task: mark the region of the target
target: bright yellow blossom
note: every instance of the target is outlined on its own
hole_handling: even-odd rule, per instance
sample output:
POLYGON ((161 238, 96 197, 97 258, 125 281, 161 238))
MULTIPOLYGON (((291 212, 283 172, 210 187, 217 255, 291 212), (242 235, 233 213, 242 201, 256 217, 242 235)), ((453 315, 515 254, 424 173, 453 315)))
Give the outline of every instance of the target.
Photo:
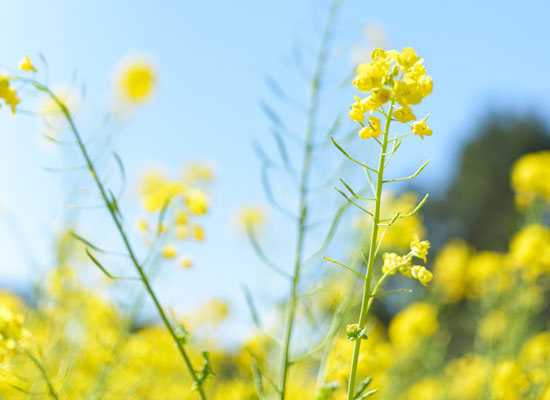
POLYGON ((424 139, 424 136, 431 136, 432 134, 432 130, 427 126, 426 121, 427 117, 422 120, 416 122, 412 124, 412 130, 413 134, 417 135, 424 139))
POLYGON ((496 400, 522 400, 526 398, 527 392, 530 386, 530 384, 525 374, 517 362, 508 358, 497 363, 494 369, 491 385, 492 391, 492 398, 496 400))
POLYGON ((15 107, 19 104, 20 100, 17 95, 16 90, 10 87, 10 77, 6 75, 0 74, 0 99, 4 99, 5 105, 11 106, 11 110, 12 114, 15 114, 15 107))
POLYGON ((21 70, 32 72, 37 72, 36 68, 33 65, 29 56, 25 56, 24 59, 21 60, 18 65, 21 70))
POLYGON ((412 277, 418 280, 425 286, 433 279, 433 274, 423 266, 420 266, 416 265, 411 267, 411 271, 412 277))
POLYGON ((430 242, 426 240, 420 241, 417 235, 414 235, 413 241, 410 243, 410 247, 412 255, 423 260, 425 263, 426 261, 426 257, 428 253, 428 251, 430 247, 430 242))
POLYGON ((381 122, 378 118, 374 117, 368 117, 368 125, 363 128, 359 131, 359 136, 363 139, 368 139, 372 137, 378 138, 382 132, 381 131, 381 122))
POLYGON ((402 106, 394 111, 393 116, 394 118, 403 123, 406 123, 416 119, 416 117, 409 106, 402 106))

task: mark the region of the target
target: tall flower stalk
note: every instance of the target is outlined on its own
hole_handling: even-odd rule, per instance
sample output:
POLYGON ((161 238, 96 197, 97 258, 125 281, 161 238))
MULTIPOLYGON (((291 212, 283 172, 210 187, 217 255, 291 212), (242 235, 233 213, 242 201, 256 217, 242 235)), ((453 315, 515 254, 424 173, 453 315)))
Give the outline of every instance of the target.
POLYGON ((367 339, 365 326, 368 314, 375 297, 389 292, 380 292, 382 285, 388 276, 400 271, 405 276, 416 278, 424 285, 432 279, 432 274, 424 266, 412 264, 415 257, 425 261, 430 243, 413 237, 410 253, 403 255, 384 253, 381 274, 377 279, 374 270, 374 263, 386 232, 398 220, 415 214, 424 204, 428 195, 409 213, 404 214, 400 212, 390 217, 382 217, 383 191, 384 184, 392 182, 413 179, 425 168, 429 161, 425 162, 415 173, 408 177, 393 179, 385 179, 384 174, 386 167, 406 136, 414 134, 423 138, 433 133, 426 123, 427 117, 410 125, 409 132, 389 137, 393 121, 408 124, 417 119, 410 107, 419 104, 432 90, 432 81, 423 65, 423 59, 419 58, 412 48, 405 48, 400 52, 375 49, 372 54, 372 62, 361 64, 357 69, 357 75, 353 82, 354 86, 362 92, 370 92, 369 96, 362 99, 355 95, 356 102, 351 105, 350 118, 360 124, 359 136, 363 139, 371 139, 380 146, 378 168, 373 168, 353 157, 334 140, 334 145, 349 159, 364 169, 372 190, 372 197, 359 196, 344 180, 340 179, 347 192, 337 189, 348 201, 368 215, 373 220, 369 246, 367 252, 361 251, 366 267, 365 276, 353 268, 335 260, 325 257, 329 261, 339 265, 361 277, 364 281, 360 312, 356 323, 347 326, 347 337, 354 342, 348 386, 348 400, 363 399, 372 396, 377 390, 363 393, 367 385, 363 385, 356 391, 357 371, 362 341, 367 339), (363 206, 361 202, 374 203, 373 207, 363 206), (383 123, 378 117, 372 116, 375 112, 383 117, 383 123), (389 103, 387 111, 383 107, 389 103), (373 181, 371 173, 376 177, 373 181))
MULTIPOLYGON (((122 241, 127 254, 138 276, 128 278, 112 276, 108 271, 92 253, 96 247, 84 239, 74 235, 87 246, 86 252, 93 263, 101 269, 110 279, 132 279, 141 281, 159 316, 173 340, 185 364, 193 383, 193 388, 198 394, 201 399, 205 400, 206 396, 203 385, 212 374, 207 352, 203 353, 205 361, 203 367, 199 370, 195 369, 184 346, 185 336, 179 333, 170 321, 166 312, 153 288, 144 268, 147 258, 143 262, 139 261, 123 225, 121 212, 116 198, 112 191, 108 189, 100 177, 94 162, 66 104, 46 85, 34 79, 21 77, 10 79, 14 81, 19 81, 30 85, 39 91, 44 93, 52 99, 64 116, 75 139, 79 150, 98 190, 101 198, 111 218, 122 241)), ((166 207, 167 203, 161 213, 161 219, 166 207)), ((25 68, 21 69, 30 70, 25 68)))

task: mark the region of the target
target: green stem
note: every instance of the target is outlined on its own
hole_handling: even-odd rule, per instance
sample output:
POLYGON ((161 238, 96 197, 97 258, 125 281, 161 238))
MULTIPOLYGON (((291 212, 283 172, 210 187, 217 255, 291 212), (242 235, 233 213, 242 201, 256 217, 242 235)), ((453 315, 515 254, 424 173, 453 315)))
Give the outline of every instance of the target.
POLYGON ((294 266, 294 272, 291 283, 290 292, 290 302, 285 320, 284 337, 284 343, 281 356, 280 373, 280 399, 285 400, 288 372, 290 364, 290 347, 292 334, 295 318, 297 299, 297 292, 300 275, 300 271, 303 261, 303 246, 305 238, 308 203, 308 188, 307 186, 313 153, 313 134, 315 130, 315 121, 318 108, 319 88, 321 78, 324 72, 328 54, 327 53, 328 44, 332 33, 332 29, 338 8, 342 0, 335 0, 332 4, 327 22, 325 26, 317 59, 316 68, 312 81, 311 87, 310 104, 308 112, 308 120, 305 137, 304 154, 303 162, 301 172, 299 190, 299 217, 297 227, 297 242, 294 266))
POLYGON ((34 86, 38 89, 47 93, 54 100, 61 110, 68 122, 77 142, 79 148, 84 158, 88 168, 94 180, 108 211, 114 222, 122 240, 130 258, 143 283, 145 288, 153 302, 162 321, 168 330, 174 341, 183 359, 196 386, 201 399, 205 400, 206 396, 200 382, 196 372, 187 353, 167 317, 165 312, 160 303, 141 265, 138 261, 124 229, 108 196, 105 188, 98 175, 93 162, 90 157, 69 111, 64 103, 47 87, 33 81, 34 86))
MULTIPOLYGON (((369 253, 366 278, 364 285, 361 307, 358 324, 361 329, 365 326, 367 314, 374 297, 371 297, 371 287, 373 267, 377 243, 382 195, 383 177, 388 139, 389 131, 395 100, 393 97, 387 117, 386 118, 377 176, 376 191, 376 200, 371 237, 370 240, 369 253)), ((348 388, 347 400, 353 400, 355 393, 356 376, 361 344, 361 338, 355 339, 348 388)))
POLYGON ((36 366, 39 370, 47 385, 49 394, 52 399, 57 400, 59 399, 57 394, 42 363, 34 356, 30 350, 23 346, 18 343, 19 346, 36 366))

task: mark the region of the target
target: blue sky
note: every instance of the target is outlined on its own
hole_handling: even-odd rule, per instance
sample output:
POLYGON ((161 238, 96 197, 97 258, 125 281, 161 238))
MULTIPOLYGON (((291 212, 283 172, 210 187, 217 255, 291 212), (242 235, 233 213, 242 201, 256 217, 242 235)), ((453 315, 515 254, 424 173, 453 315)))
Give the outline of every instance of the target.
MULTIPOLYGON (((268 74, 303 102, 308 89, 287 65, 293 43, 301 43, 311 50, 318 46, 320 29, 326 17, 328 1, 290 1, 264 2, 245 0, 209 2, 163 1, 4 1, 0 1, 2 47, 0 64, 13 67, 22 56, 42 53, 48 59, 51 83, 69 83, 75 70, 86 85, 86 105, 79 120, 84 131, 98 128, 111 83, 113 65, 130 51, 142 51, 155 59, 159 70, 159 85, 154 101, 139 111, 116 132, 114 147, 124 159, 132 185, 146 166, 161 164, 170 174, 178 174, 183 163, 193 160, 210 160, 217 166, 218 176, 212 192, 214 210, 208 221, 208 242, 192 250, 197 262, 193 271, 180 271, 168 266, 157 285, 164 301, 185 312, 213 295, 229 300, 240 317, 245 308, 240 289, 243 281, 262 293, 265 289, 267 299, 277 299, 283 286, 265 272, 244 240, 234 233, 230 221, 235 210, 240 204, 265 202, 259 178, 259 162, 251 147, 254 140, 269 146, 268 131, 270 125, 258 102, 271 99, 263 79, 268 74)), ((344 0, 331 57, 337 69, 333 76, 345 76, 351 66, 349 52, 354 45, 366 45, 364 25, 375 23, 383 27, 392 49, 413 46, 423 58, 434 83, 434 92, 417 111, 419 116, 429 112, 434 135, 424 141, 410 140, 394 171, 406 173, 430 157, 433 162, 418 180, 432 191, 440 190, 453 174, 453 165, 461 145, 490 109, 522 114, 534 110, 547 121, 550 108, 549 54, 546 42, 550 35, 547 17, 550 13, 550 3, 543 1, 415 1, 374 2, 344 0)), ((51 262, 53 232, 60 228, 68 212, 64 206, 70 189, 67 176, 44 171, 43 166, 60 166, 72 161, 63 150, 39 147, 40 123, 22 115, 14 119, 4 108, 0 112, 0 198, 3 209, 0 238, 4 255, 0 271, 0 283, 22 287, 39 276, 51 262)), ((347 108, 353 93, 351 87, 343 101, 328 96, 327 102, 339 112, 347 108)), ((286 228, 275 214, 270 215, 274 233, 269 240, 273 245, 286 228)), ((83 213, 84 230, 109 236, 110 225, 88 225, 83 213)), ((283 114, 296 130, 303 130, 303 120, 295 113, 283 114)), ((123 203, 131 216, 137 215, 136 198, 128 195, 123 203)), ((284 259, 291 254, 279 242, 277 251, 284 259)))

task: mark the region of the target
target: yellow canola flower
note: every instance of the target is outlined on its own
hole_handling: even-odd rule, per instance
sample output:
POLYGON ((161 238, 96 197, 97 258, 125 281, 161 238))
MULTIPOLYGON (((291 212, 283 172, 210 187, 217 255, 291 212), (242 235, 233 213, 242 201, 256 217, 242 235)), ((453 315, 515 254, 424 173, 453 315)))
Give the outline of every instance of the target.
POLYGON ((510 359, 506 359, 500 361, 495 365, 491 385, 491 390, 492 398, 496 400, 521 400, 525 399, 530 385, 529 381, 519 365, 516 361, 510 359))
POLYGON ((176 256, 177 252, 176 247, 172 244, 169 243, 162 246, 161 251, 162 256, 167 259, 172 259, 176 256))
MULTIPOLYGON (((391 275, 395 274, 398 270, 406 275, 409 270, 411 263, 410 259, 406 259, 406 257, 402 257, 395 253, 385 253, 382 255, 383 261, 382 272, 391 275), (404 264, 398 267, 396 266, 400 264, 404 264)), ((408 276, 411 277, 410 273, 408 276)))
POLYGON ((514 268, 520 270, 525 278, 529 280, 534 280, 542 276, 550 273, 550 228, 540 224, 530 224, 525 227, 515 234, 511 241, 510 246, 509 255, 514 268))
POLYGON ((190 189, 185 196, 187 205, 191 213, 199 215, 207 213, 210 201, 206 195, 202 190, 198 189, 190 189))
POLYGON ((410 305, 396 315, 390 323, 388 332, 391 343, 398 349, 411 349, 420 341, 432 337, 438 331, 439 327, 437 319, 437 308, 430 304, 423 302, 418 302, 410 305))
POLYGON ((144 209, 150 212, 155 212, 161 210, 169 200, 176 196, 185 194, 187 189, 183 183, 167 179, 162 172, 155 170, 146 173, 141 183, 141 202, 144 209))
POLYGON ((392 114, 394 118, 403 123, 406 123, 416 119, 416 117, 409 106, 402 106, 394 111, 394 113, 392 114))
POLYGON ((126 101, 135 105, 144 103, 151 98, 156 85, 157 73, 153 63, 144 57, 140 56, 138 57, 131 57, 124 60, 120 66, 116 78, 116 83, 119 93, 126 101))
POLYGON ((187 256, 182 256, 179 260, 179 262, 178 262, 181 267, 185 269, 188 269, 192 267, 194 263, 192 258, 191 257, 186 255, 187 256))
POLYGON ((410 248, 412 255, 423 260, 425 262, 427 261, 426 256, 427 258, 428 251, 430 247, 430 242, 426 240, 420 241, 418 235, 415 234, 410 244, 410 248))
POLYGON ((424 136, 431 136, 432 134, 432 130, 427 126, 426 121, 427 117, 426 116, 423 120, 413 123, 411 127, 412 129, 413 134, 417 135, 424 139, 424 136))
POLYGON ((407 392, 406 400, 439 400, 443 398, 445 391, 445 384, 440 380, 436 378, 431 377, 427 377, 420 380, 412 385, 407 392))
POLYGON ((486 342, 493 342, 499 340, 504 336, 506 332, 508 327, 509 321, 507 314, 503 310, 497 309, 498 310, 491 311, 488 315, 484 317, 480 324, 479 329, 479 336, 486 342))
POLYGON ((535 335, 525 342, 521 350, 519 359, 523 369, 525 370, 531 382, 538 384, 547 382, 548 378, 548 367, 550 364, 550 331, 546 331, 535 335))
POLYGON ((503 293, 512 287, 515 281, 515 278, 507 261, 507 257, 502 253, 487 251, 483 251, 472 256, 469 260, 466 271, 466 296, 472 299, 477 299, 486 294, 499 294, 503 293))
POLYGON ((403 49, 400 53, 396 55, 396 63, 400 66, 406 71, 415 66, 422 63, 423 59, 418 57, 414 49, 409 47, 403 49))
POLYGON ((411 271, 412 277, 418 280, 425 286, 427 286, 427 283, 431 281, 433 278, 433 274, 423 266, 416 265, 411 267, 411 271))
POLYGON ((477 400, 482 398, 483 390, 489 377, 491 366, 488 360, 477 354, 467 354, 462 357, 454 360, 448 363, 445 369, 446 380, 449 390, 450 398, 454 399, 469 400, 477 400))
POLYGON ((381 122, 378 118, 374 117, 368 117, 368 125, 363 128, 359 131, 359 136, 363 139, 368 139, 372 137, 378 138, 381 134, 381 122))
POLYGON ((251 205, 242 208, 237 215, 237 222, 239 226, 245 232, 249 230, 255 230, 261 226, 265 223, 265 213, 262 207, 255 205, 251 205))
POLYGON ((355 121, 359 122, 363 122, 364 120, 364 114, 367 110, 364 105, 362 101, 358 96, 354 96, 354 99, 357 101, 350 106, 351 109, 349 113, 350 118, 355 121))
POLYGON ((472 250, 468 244, 460 239, 454 239, 445 244, 436 255, 434 267, 434 285, 443 296, 443 300, 447 303, 454 303, 460 300, 464 297, 466 285, 466 271, 472 250))
POLYGON ((17 105, 19 104, 20 100, 17 95, 17 90, 10 88, 10 77, 6 75, 0 74, 0 99, 4 99, 5 104, 11 107, 12 114, 15 114, 15 110, 17 105))
POLYGON ((194 225, 192 229, 193 231, 193 236, 195 240, 199 241, 203 241, 205 237, 205 235, 204 228, 198 225, 194 225))
POLYGON ((190 184, 194 184, 198 182, 206 182, 211 181, 214 177, 214 170, 212 166, 205 162, 194 162, 187 165, 184 170, 184 181, 190 184))
POLYGON ((532 153, 522 156, 519 160, 514 163, 511 174, 511 185, 516 195, 515 199, 518 208, 524 208, 535 202, 538 199, 550 203, 550 150, 540 151, 541 152, 532 153))
POLYGON ((18 67, 22 70, 31 72, 37 72, 36 68, 34 66, 31 61, 30 57, 27 55, 19 62, 18 67))

